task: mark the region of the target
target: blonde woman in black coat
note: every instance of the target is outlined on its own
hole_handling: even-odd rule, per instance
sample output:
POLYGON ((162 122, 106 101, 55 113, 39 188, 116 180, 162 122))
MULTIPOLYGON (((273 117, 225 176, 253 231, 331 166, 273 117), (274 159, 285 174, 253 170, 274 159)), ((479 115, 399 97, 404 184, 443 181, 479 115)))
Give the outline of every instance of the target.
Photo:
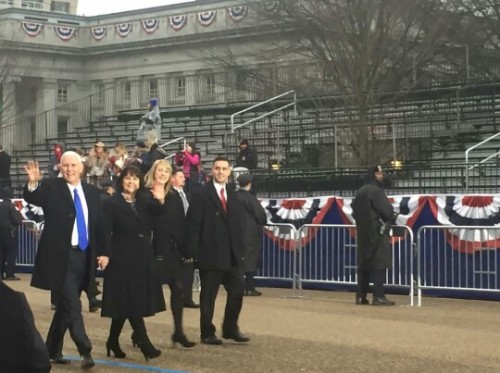
POLYGON ((153 244, 157 260, 157 271, 161 282, 167 284, 170 289, 170 303, 174 324, 174 332, 171 337, 172 343, 178 343, 184 347, 189 348, 194 347, 195 343, 188 340, 184 334, 182 322, 184 301, 183 297, 182 284, 184 269, 184 262, 193 261, 186 253, 186 231, 184 209, 180 195, 170 185, 172 170, 170 163, 165 160, 156 160, 145 178, 145 186, 155 193, 165 193, 165 213, 160 216, 154 218, 153 225, 154 229, 153 238, 153 244))
POLYGON ((162 353, 151 344, 147 334, 143 317, 151 316, 166 309, 161 285, 157 280, 154 269, 154 252, 151 244, 152 214, 163 214, 164 192, 140 192, 142 185, 142 174, 136 166, 128 166, 123 171, 118 179, 117 186, 117 193, 104 202, 103 256, 109 257, 109 264, 105 267, 104 278, 102 316, 112 318, 109 335, 106 345, 108 357, 112 350, 115 358, 123 358, 127 355, 121 350, 118 340, 124 323, 128 319, 134 331, 134 342, 139 346, 146 360, 157 357, 162 353))

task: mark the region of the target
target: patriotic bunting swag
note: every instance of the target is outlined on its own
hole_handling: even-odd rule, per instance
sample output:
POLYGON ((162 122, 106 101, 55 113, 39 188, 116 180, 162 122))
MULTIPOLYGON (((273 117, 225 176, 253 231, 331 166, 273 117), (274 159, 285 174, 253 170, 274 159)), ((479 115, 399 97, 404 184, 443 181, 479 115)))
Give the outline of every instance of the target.
POLYGON ((233 21, 238 22, 239 22, 244 19, 248 11, 248 6, 238 6, 234 7, 228 8, 228 12, 229 16, 233 21))
POLYGON ((92 28, 91 29, 91 34, 93 38, 97 41, 99 41, 103 39, 106 36, 107 32, 107 28, 105 27, 94 27, 92 28))
POLYGON ((124 23, 116 25, 115 26, 116 31, 120 37, 124 38, 128 36, 132 30, 132 24, 130 23, 124 23))
POLYGON ((158 29, 159 25, 159 20, 157 19, 148 19, 150 20, 145 20, 141 21, 141 24, 143 29, 147 34, 151 34, 155 32, 158 29))
POLYGON ((60 39, 64 41, 68 41, 72 39, 76 34, 76 28, 71 27, 55 26, 54 25, 54 29, 56 34, 60 39))
POLYGON ((216 11, 204 11, 206 12, 202 12, 198 13, 198 20, 201 25, 207 27, 211 25, 215 20, 216 16, 216 11))
POLYGON ((35 23, 27 22, 20 22, 22 28, 27 35, 31 37, 34 37, 40 34, 43 29, 44 25, 35 23))
POLYGON ((185 15, 176 15, 178 16, 173 16, 169 17, 169 24, 173 30, 178 31, 182 29, 187 23, 187 16, 185 15))

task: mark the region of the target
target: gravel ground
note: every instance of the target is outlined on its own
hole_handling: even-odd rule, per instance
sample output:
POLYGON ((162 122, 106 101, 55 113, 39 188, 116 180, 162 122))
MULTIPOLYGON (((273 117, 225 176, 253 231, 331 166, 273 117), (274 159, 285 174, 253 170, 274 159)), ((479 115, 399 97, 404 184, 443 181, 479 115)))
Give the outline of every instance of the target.
MULTIPOLYGON (((110 322, 96 313, 87 313, 87 301, 82 297, 86 327, 94 346, 93 355, 98 362, 92 372, 112 372, 145 371, 168 372, 176 371, 197 373, 254 372, 452 372, 500 372, 500 316, 498 302, 462 300, 437 298, 423 298, 423 307, 409 307, 406 296, 390 296, 399 305, 391 307, 355 306, 353 293, 325 291, 305 291, 303 298, 292 298, 291 290, 264 288, 262 297, 245 297, 240 323, 241 330, 253 339, 247 344, 226 342, 221 346, 198 345, 192 349, 172 348, 170 341, 172 323, 170 310, 145 320, 151 340, 163 352, 160 357, 147 362, 137 348, 133 348, 130 340, 131 328, 126 324, 120 342, 127 355, 126 359, 106 358, 105 343, 110 322), (109 365, 120 363, 127 366, 109 365)), ((29 287, 30 275, 21 275, 22 281, 7 283, 14 289, 25 292, 34 313, 37 326, 44 339, 53 313, 50 309, 49 293, 29 287)), ((186 333, 191 340, 199 341, 199 309, 186 309, 184 315, 186 333)), ((216 326, 221 324, 226 292, 221 287, 214 319, 216 326)), ((73 361, 69 366, 53 366, 52 372, 81 372, 79 362, 73 361)), ((67 333, 64 350, 65 356, 77 358, 77 350, 67 333)), ((166 300, 170 296, 165 288, 166 300)))

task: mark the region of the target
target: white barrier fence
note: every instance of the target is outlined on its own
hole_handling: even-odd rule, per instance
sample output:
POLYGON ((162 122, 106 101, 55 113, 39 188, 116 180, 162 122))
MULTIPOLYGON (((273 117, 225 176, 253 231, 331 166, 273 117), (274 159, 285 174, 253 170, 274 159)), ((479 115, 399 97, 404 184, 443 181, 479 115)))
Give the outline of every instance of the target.
POLYGON ((416 271, 419 275, 417 281, 418 306, 422 304, 422 293, 424 289, 448 293, 460 291, 500 293, 500 257, 498 253, 500 246, 500 227, 488 226, 464 226, 422 226, 417 232, 417 267, 416 271))
MULTIPOLYGON (((449 293, 458 291, 500 293, 500 227, 488 226, 423 226, 418 230, 415 242, 412 230, 406 227, 398 227, 400 231, 397 237, 392 237, 393 260, 391 269, 387 271, 386 283, 388 286, 407 289, 412 306, 414 302, 414 294, 417 294, 417 305, 422 305, 422 291, 449 293)), ((356 247, 356 228, 352 225, 303 225, 299 230, 290 224, 270 224, 265 227, 265 232, 262 237, 262 262, 257 278, 284 283, 292 288, 294 296, 303 296, 303 285, 324 285, 355 286, 357 282, 356 247)), ((18 230, 18 248, 17 265, 23 267, 33 267, 41 227, 35 221, 24 221, 18 230)))

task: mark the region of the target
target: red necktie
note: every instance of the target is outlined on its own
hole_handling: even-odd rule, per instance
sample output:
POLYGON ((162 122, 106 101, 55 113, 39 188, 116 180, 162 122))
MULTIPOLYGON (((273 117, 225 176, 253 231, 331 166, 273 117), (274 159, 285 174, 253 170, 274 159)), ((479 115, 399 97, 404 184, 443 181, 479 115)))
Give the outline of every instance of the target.
POLYGON ((223 209, 227 214, 227 204, 224 192, 224 188, 221 188, 220 193, 220 197, 223 209))

